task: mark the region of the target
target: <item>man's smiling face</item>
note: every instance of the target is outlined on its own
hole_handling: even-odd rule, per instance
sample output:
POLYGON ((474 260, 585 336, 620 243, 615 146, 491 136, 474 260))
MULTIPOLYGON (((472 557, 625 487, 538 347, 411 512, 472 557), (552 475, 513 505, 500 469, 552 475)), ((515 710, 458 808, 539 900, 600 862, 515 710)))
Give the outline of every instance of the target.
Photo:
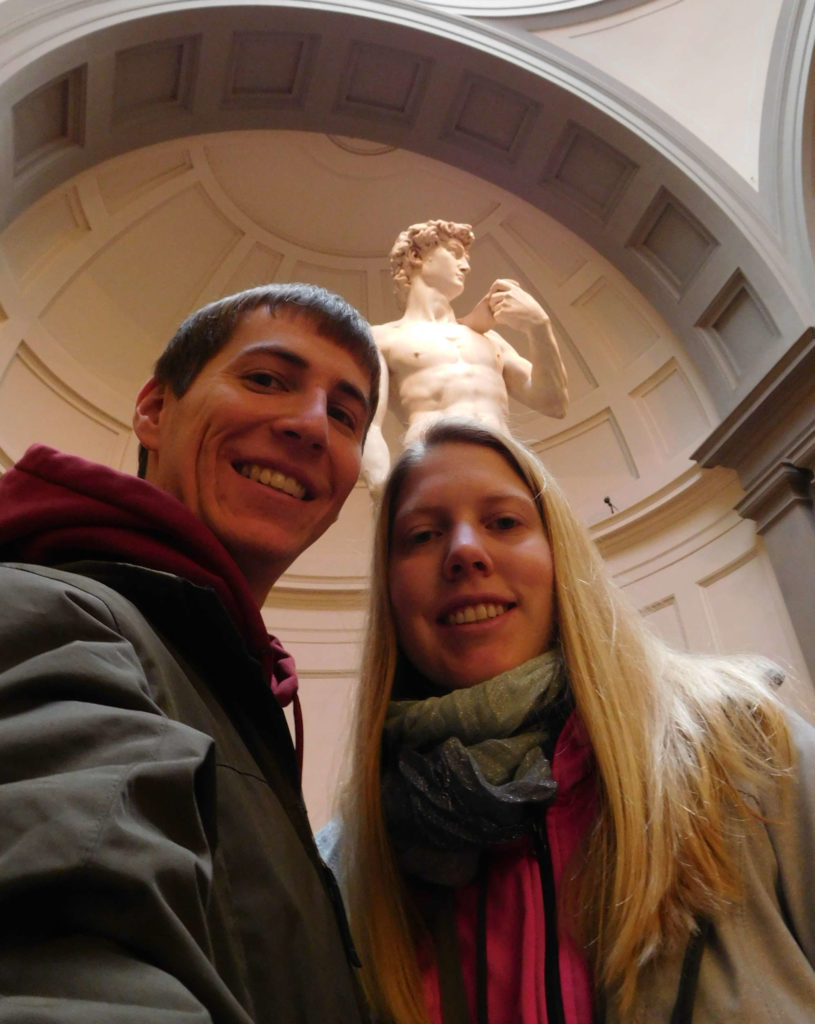
POLYGON ((248 580, 259 604, 284 570, 334 522, 359 473, 362 446, 368 413, 370 377, 351 352, 318 333, 309 315, 279 309, 274 316, 259 307, 242 318, 228 343, 205 365, 181 398, 163 385, 147 386, 140 395, 134 423, 140 440, 151 453, 146 479, 177 497, 211 529, 229 551, 248 580))

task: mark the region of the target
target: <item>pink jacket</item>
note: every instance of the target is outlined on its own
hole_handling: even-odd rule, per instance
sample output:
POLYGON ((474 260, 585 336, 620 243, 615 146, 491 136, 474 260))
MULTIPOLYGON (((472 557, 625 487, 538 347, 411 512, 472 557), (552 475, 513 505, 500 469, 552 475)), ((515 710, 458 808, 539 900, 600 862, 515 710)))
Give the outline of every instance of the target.
MULTIPOLYGON (((596 814, 596 778, 592 753, 581 720, 573 713, 560 733, 552 763, 552 776, 558 783, 557 799, 542 814, 542 831, 536 841, 526 840, 491 852, 486 875, 486 930, 487 1002, 489 1024, 589 1024, 593 1021, 592 992, 588 969, 581 952, 563 928, 554 932, 550 908, 555 902, 565 875, 578 864, 580 843, 596 814), (546 965, 547 938, 556 955, 557 978, 554 973, 555 960, 546 965), (547 972, 552 979, 547 998, 547 972), (547 913, 550 933, 547 937, 547 913)), ((480 884, 477 880, 455 892, 456 920, 463 981, 472 1022, 477 1021, 478 904, 480 884)), ((419 951, 428 1010, 433 1024, 443 1024, 438 969, 430 950, 419 951)))

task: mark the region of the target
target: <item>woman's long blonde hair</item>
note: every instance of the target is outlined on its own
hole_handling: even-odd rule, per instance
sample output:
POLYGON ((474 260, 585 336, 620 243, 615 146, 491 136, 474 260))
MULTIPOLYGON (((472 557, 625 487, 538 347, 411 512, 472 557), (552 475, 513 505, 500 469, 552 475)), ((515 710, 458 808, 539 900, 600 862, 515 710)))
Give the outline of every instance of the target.
POLYGON ((366 646, 357 701, 353 754, 341 810, 344 827, 343 866, 352 925, 364 965, 364 985, 379 1019, 400 1024, 428 1024, 415 946, 422 930, 390 846, 382 813, 380 786, 380 740, 399 655, 387 587, 390 527, 405 480, 427 450, 446 443, 480 444, 498 452, 527 484, 536 499, 552 550, 559 634, 576 707, 588 733, 598 766, 599 812, 586 849, 585 862, 568 897, 574 928, 590 953, 596 983, 623 1012, 633 1002, 639 969, 662 951, 686 941, 698 915, 710 915, 739 896, 739 879, 732 839, 734 828, 748 811, 736 787, 762 784, 785 773, 791 761, 789 738, 781 707, 772 692, 773 665, 760 658, 701 657, 673 651, 651 633, 612 580, 590 537, 554 481, 534 455, 518 443, 466 420, 444 419, 433 425, 395 464, 384 493, 376 531, 366 646))

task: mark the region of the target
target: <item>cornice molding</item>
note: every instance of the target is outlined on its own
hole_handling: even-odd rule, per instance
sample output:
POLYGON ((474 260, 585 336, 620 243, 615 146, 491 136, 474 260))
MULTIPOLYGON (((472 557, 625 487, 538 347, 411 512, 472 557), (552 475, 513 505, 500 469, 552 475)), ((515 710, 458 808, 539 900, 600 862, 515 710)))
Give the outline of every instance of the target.
POLYGON ((284 575, 271 591, 263 608, 312 611, 365 611, 368 591, 368 576, 350 577, 311 576, 302 575, 292 576, 284 575))
POLYGON ((765 377, 711 434, 692 456, 702 467, 725 466, 738 471, 746 495, 735 507, 740 516, 754 520, 758 531, 762 533, 794 507, 802 504, 811 508, 813 503, 812 480, 815 469, 815 404, 812 397, 815 392, 815 329, 809 327, 765 377))
MULTIPOLYGON (((763 533, 780 518, 785 515, 795 506, 802 505, 808 508, 812 508, 812 471, 789 462, 784 462, 772 466, 755 482, 750 491, 736 507, 736 511, 743 517, 754 520, 758 533, 763 533)), ((811 437, 813 453, 815 451, 815 432, 811 437)))
POLYGON ((621 512, 616 513, 607 520, 591 529, 591 536, 604 558, 610 558, 657 534, 685 520, 702 506, 715 501, 716 497, 730 482, 730 474, 724 469, 704 470, 694 466, 663 488, 621 512))
POLYGON ((807 452, 809 447, 806 437, 811 432, 815 413, 812 398, 815 388, 815 328, 809 327, 759 382, 690 456, 703 467, 725 466, 739 471, 745 489, 774 462, 792 461, 792 452, 807 452))
POLYGON ((533 26, 539 28, 579 24, 615 15, 644 5, 650 0, 527 0, 438 0, 434 3, 427 0, 429 6, 444 9, 452 9, 461 14, 495 19, 526 17, 533 26))

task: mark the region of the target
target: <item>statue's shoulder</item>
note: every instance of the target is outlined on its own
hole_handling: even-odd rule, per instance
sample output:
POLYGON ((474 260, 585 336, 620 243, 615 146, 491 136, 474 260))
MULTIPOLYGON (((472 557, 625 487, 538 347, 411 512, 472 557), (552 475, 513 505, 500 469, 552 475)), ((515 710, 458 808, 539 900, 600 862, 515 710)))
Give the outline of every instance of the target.
POLYGON ((410 325, 403 320, 396 320, 386 323, 372 326, 373 337, 377 345, 384 354, 400 344, 411 334, 410 325))

